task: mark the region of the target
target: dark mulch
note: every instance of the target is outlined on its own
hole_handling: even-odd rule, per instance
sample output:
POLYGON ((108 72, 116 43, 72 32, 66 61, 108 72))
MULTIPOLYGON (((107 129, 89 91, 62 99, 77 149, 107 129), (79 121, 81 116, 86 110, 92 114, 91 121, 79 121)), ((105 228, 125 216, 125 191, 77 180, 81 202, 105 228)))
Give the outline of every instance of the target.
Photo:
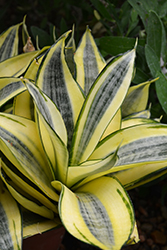
MULTIPOLYGON (((120 250, 167 250, 167 197, 166 193, 167 187, 167 179, 165 178, 150 184, 148 184, 130 191, 129 190, 129 194, 132 200, 134 207, 136 216, 137 224, 139 232, 140 242, 137 244, 129 246, 125 246, 120 250)), ((67 233, 66 233, 64 237, 63 242, 61 246, 61 250, 98 250, 94 247, 79 241, 67 233)))

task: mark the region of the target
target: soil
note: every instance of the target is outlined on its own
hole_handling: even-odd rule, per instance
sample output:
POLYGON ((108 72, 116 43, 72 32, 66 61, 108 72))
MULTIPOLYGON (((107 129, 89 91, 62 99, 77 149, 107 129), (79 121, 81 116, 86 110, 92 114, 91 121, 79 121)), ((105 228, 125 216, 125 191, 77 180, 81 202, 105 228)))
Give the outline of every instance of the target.
MULTIPOLYGON (((139 232, 140 242, 136 244, 122 247, 122 250, 167 250, 167 178, 160 179, 155 181, 149 184, 134 189, 129 191, 128 192, 133 204, 135 212, 138 229, 139 232)), ((84 243, 76 239, 72 236, 70 234, 66 233, 63 240, 60 250, 97 250, 97 248, 90 245, 84 243)))

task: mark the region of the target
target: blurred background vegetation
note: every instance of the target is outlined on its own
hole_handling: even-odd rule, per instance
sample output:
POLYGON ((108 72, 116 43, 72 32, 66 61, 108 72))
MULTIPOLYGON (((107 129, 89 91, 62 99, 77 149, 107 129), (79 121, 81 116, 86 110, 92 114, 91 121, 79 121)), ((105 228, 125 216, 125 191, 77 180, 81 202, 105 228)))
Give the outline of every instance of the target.
POLYGON ((75 25, 75 40, 77 45, 87 25, 89 26, 102 54, 106 59, 133 48, 137 37, 138 39, 136 67, 136 73, 132 84, 136 84, 158 77, 160 79, 151 85, 148 107, 151 102, 151 110, 153 118, 158 118, 163 114, 162 122, 167 123, 167 84, 166 75, 167 51, 166 47, 167 21, 167 0, 129 0, 125 1, 121 0, 49 0, 19 0, 15 1, 9 0, 0 0, 0 34, 11 26, 21 22, 25 15, 28 31, 34 44, 36 43, 36 38, 38 35, 39 47, 41 48, 46 45, 51 45, 54 41, 54 35, 58 38, 61 34, 70 29, 75 25))

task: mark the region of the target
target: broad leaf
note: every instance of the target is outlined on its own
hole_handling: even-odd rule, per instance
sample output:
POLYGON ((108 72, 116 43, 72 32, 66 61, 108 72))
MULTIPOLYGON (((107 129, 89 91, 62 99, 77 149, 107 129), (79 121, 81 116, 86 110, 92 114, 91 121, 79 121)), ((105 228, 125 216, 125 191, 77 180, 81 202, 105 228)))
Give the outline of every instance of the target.
POLYGON ((132 206, 128 196, 124 189, 116 179, 108 177, 101 177, 84 185, 81 188, 77 189, 75 193, 71 192, 67 187, 63 185, 59 182, 54 182, 53 185, 60 193, 59 206, 59 214, 63 224, 68 231, 73 235, 80 240, 103 249, 108 249, 113 250, 120 249, 130 236, 133 230, 134 224, 134 214, 132 206))
POLYGON ((119 171, 125 169, 138 166, 142 166, 143 164, 152 163, 160 164, 163 162, 167 162, 167 153, 166 149, 167 137, 167 126, 163 124, 155 123, 146 123, 146 124, 130 127, 121 130, 117 132, 112 134, 100 142, 98 146, 89 159, 96 159, 100 157, 105 157, 113 152, 117 149, 118 145, 120 145, 118 152, 118 161, 112 169, 113 172, 119 171))
POLYGON ((35 201, 30 197, 24 193, 22 189, 18 189, 17 185, 12 185, 12 183, 10 183, 9 179, 2 170, 1 172, 1 177, 8 189, 11 194, 16 201, 24 207, 29 210, 40 215, 45 217, 49 219, 53 219, 54 218, 54 214, 53 211, 42 205, 36 200, 35 201))
POLYGON ((27 119, 21 117, 17 117, 13 115, 1 113, 0 116, 0 146, 3 153, 19 171, 29 179, 43 191, 46 195, 52 199, 57 201, 58 197, 51 186, 50 182, 53 178, 47 163, 41 143, 40 143, 35 123, 27 119))
POLYGON ((70 161, 70 165, 75 165, 84 161, 88 158, 94 149, 101 137, 106 128, 118 110, 128 90, 131 80, 135 55, 135 49, 123 55, 110 61, 102 71, 94 83, 86 99, 82 109, 75 128, 74 135, 72 143, 72 149, 70 161))
POLYGON ((23 191, 27 196, 32 196, 32 200, 36 199, 36 201, 38 201, 45 206, 51 210, 57 213, 57 208, 54 202, 51 201, 44 193, 40 192, 40 191, 37 186, 36 186, 31 182, 23 175, 8 161, 6 161, 2 155, 2 165, 3 173, 4 173, 13 181, 9 183, 12 185, 13 183, 13 187, 16 187, 16 185, 18 189, 23 191))
POLYGON ((160 103, 165 112, 167 113, 167 98, 166 100, 167 92, 167 81, 166 77, 161 71, 157 71, 156 74, 157 78, 158 76, 159 78, 156 82, 156 92, 160 103))
POLYGON ((142 164, 141 166, 137 167, 136 167, 115 173, 114 175, 122 184, 126 189, 131 189, 144 184, 153 180, 167 173, 167 162, 163 162, 158 164, 156 163, 152 163, 142 164))

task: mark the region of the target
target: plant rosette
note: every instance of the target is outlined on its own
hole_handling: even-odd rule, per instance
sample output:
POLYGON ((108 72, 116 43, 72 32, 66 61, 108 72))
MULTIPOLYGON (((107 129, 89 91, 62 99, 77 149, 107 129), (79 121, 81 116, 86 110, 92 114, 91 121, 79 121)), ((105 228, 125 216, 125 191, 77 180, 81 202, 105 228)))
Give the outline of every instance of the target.
MULTIPOLYGON (((3 231, 1 249, 6 249, 4 244, 10 244, 15 249, 21 249, 22 240, 25 230, 21 222, 21 215, 22 207, 43 219, 42 226, 46 220, 52 228, 59 224, 55 219, 59 216, 61 223, 68 232, 81 241, 103 249, 118 250, 125 244, 131 244, 139 241, 132 202, 126 190, 150 181, 166 173, 167 157, 166 145, 167 141, 167 125, 163 124, 156 120, 150 119, 150 112, 147 108, 149 85, 157 79, 132 86, 131 84, 133 76, 137 44, 132 50, 112 58, 107 63, 100 53, 88 26, 77 48, 75 48, 74 33, 69 31, 62 35, 51 47, 10 57, 0 63, 0 69, 4 68, 6 73, 0 79, 1 89, 0 102, 2 111, 0 117, 1 181, 1 215, 5 222, 1 227, 3 231), (9 238, 7 243, 3 240, 9 238), (12 72, 7 70, 11 68, 12 72)), ((4 45, 9 40, 10 32, 4 38, 4 45)), ((36 229, 32 234, 38 234, 38 223, 35 223, 36 229)), ((23 219, 28 217, 23 212, 23 219)), ((22 29, 26 30, 25 22, 22 29)), ((30 220, 30 224, 34 225, 33 220, 30 220)))

